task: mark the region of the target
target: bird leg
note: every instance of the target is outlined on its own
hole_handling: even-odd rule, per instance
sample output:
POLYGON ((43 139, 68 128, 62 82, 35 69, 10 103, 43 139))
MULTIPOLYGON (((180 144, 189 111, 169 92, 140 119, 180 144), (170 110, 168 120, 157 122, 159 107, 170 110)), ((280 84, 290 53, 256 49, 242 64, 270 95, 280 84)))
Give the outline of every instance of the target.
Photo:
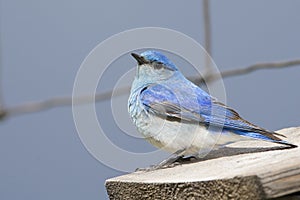
POLYGON ((177 165, 181 163, 177 163, 177 161, 185 159, 182 157, 184 157, 183 153, 185 152, 185 149, 182 150, 179 150, 174 153, 169 157, 158 164, 153 166, 151 166, 147 168, 137 168, 136 171, 152 171, 154 170, 167 168, 176 166, 177 165))

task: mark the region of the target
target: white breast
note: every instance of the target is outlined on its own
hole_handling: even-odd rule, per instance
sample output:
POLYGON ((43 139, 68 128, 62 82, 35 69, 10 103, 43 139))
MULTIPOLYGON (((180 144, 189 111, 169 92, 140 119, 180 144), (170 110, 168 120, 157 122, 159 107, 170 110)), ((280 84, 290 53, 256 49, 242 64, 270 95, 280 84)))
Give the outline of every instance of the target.
POLYGON ((148 141, 152 144, 157 147, 173 153, 179 150, 185 149, 185 155, 191 154, 195 154, 203 150, 212 149, 216 143, 219 135, 210 133, 206 127, 195 124, 179 123, 181 122, 165 120, 159 117, 155 116, 151 114, 147 114, 142 112, 139 117, 135 120, 135 124, 137 125, 139 132, 143 134, 148 141), (147 121, 147 123, 144 122, 147 121))

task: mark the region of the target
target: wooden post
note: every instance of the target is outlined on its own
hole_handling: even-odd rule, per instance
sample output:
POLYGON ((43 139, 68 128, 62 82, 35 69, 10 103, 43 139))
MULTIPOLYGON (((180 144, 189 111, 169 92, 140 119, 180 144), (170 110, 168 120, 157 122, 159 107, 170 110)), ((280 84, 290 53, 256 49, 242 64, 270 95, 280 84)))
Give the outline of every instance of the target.
MULTIPOLYGON (((137 172, 109 179, 106 182, 107 192, 111 200, 122 199, 140 200, 145 199, 253 199, 265 199, 279 197, 300 191, 300 147, 289 149, 279 145, 258 141, 244 141, 233 144, 228 147, 214 151, 200 161, 187 163, 170 168, 157 170, 148 172, 137 172)), ((290 128, 277 131, 286 136, 286 140, 296 145, 300 146, 300 128, 290 128)))

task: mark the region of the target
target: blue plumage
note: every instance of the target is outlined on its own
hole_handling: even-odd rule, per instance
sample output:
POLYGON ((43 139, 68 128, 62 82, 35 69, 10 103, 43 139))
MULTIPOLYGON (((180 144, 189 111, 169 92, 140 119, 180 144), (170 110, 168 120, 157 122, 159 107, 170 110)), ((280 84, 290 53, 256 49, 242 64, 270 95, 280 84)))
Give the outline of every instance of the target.
POLYGON ((151 62, 157 62, 162 63, 167 66, 174 70, 174 71, 178 70, 178 69, 175 64, 172 63, 166 56, 159 52, 155 51, 146 51, 141 54, 141 56, 142 56, 147 60, 151 62))
MULTIPOLYGON (((172 126, 180 128, 184 126, 183 132, 186 131, 187 135, 190 127, 204 127, 196 134, 207 134, 205 130, 208 126, 221 127, 224 133, 230 133, 228 137, 223 141, 219 141, 219 144, 237 141, 246 138, 263 140, 278 143, 295 147, 294 145, 282 140, 278 136, 283 136, 277 133, 263 129, 241 118, 238 113, 231 108, 219 102, 203 90, 185 78, 174 64, 164 55, 156 51, 146 51, 140 55, 132 54, 138 62, 138 73, 133 84, 129 101, 129 112, 139 130, 145 135, 152 137, 156 146, 160 146, 168 141, 168 137, 156 137, 153 130, 158 123, 149 127, 148 121, 154 121, 158 118, 165 120, 169 129, 161 129, 161 134, 167 134, 166 132, 177 131, 172 126), (192 124, 185 127, 184 124, 192 124), (181 123, 180 127, 177 122, 181 123)), ((172 144, 172 149, 183 148, 190 148, 194 145, 200 144, 200 141, 193 143, 189 146, 181 141, 186 139, 182 138, 178 140, 174 140, 176 144, 172 144)), ((211 142, 213 136, 208 137, 207 143, 211 142)), ((179 137, 185 137, 183 133, 179 137)), ((203 136, 201 140, 206 140, 203 136)), ((154 130, 160 130, 159 128, 154 130)))

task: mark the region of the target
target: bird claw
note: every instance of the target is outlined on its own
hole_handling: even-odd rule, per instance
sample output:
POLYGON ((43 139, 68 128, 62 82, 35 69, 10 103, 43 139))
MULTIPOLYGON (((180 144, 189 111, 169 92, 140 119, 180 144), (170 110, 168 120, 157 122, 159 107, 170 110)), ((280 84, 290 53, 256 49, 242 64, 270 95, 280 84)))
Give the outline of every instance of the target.
POLYGON ((181 161, 177 161, 173 163, 169 163, 164 165, 153 165, 149 167, 143 168, 138 168, 134 171, 137 172, 147 172, 156 170, 163 169, 172 168, 183 164, 182 163, 181 161))
POLYGON ((136 168, 135 172, 146 172, 155 170, 155 165, 152 165, 152 166, 144 168, 136 168))

